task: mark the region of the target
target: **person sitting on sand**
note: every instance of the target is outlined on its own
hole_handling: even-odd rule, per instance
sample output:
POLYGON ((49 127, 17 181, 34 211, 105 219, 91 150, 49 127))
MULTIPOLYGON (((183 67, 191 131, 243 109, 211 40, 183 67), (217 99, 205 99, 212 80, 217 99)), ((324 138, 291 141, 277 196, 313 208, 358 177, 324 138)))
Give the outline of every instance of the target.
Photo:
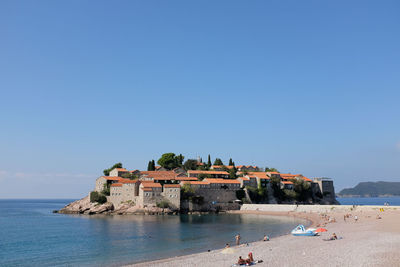
POLYGON ((331 240, 337 240, 338 239, 335 233, 333 233, 330 239, 331 240))
POLYGON ((246 264, 246 260, 242 259, 242 258, 240 255, 237 263, 238 265, 242 265, 246 264))
POLYGON ((376 218, 377 219, 382 219, 380 215, 378 214, 376 218))
POLYGON ((263 241, 269 241, 269 236, 265 235, 264 236, 263 241))
POLYGON ((253 255, 251 251, 248 255, 248 258, 246 260, 246 264, 252 264, 254 261, 253 255))
POLYGON ((228 242, 225 247, 225 248, 229 248, 230 246, 228 242))

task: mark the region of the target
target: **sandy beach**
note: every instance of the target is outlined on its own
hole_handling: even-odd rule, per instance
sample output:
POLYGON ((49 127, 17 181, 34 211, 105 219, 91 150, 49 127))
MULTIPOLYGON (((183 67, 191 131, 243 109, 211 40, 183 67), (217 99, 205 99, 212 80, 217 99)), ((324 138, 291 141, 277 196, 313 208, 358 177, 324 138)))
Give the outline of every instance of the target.
POLYGON ((386 208, 382 211, 375 207, 370 209, 340 210, 328 212, 278 212, 256 211, 236 211, 240 213, 251 213, 271 215, 294 216, 309 219, 314 227, 322 226, 329 231, 314 237, 297 237, 290 235, 281 236, 266 242, 259 241, 233 248, 232 254, 225 254, 218 250, 148 262, 130 265, 130 266, 231 266, 236 263, 239 256, 246 258, 249 252, 253 253, 255 260, 263 260, 262 264, 257 262, 256 266, 400 266, 400 208, 386 208), (335 232, 340 240, 328 241, 322 240, 330 237, 335 232), (350 213, 352 217, 344 220, 344 215, 350 213), (354 215, 358 217, 357 223, 354 219, 354 215), (336 220, 336 222, 329 222, 329 219, 336 220), (377 219, 378 214, 382 219, 377 219))

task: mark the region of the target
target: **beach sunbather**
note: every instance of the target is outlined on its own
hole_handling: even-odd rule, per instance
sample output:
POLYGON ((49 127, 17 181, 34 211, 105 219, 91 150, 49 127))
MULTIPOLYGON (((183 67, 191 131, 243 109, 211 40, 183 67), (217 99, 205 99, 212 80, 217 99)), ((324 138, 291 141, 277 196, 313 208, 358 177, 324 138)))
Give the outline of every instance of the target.
POLYGON ((331 240, 337 240, 338 239, 335 233, 333 233, 330 239, 331 240))
POLYGON ((246 260, 242 259, 242 258, 240 255, 237 263, 238 265, 242 265, 246 264, 246 260))
POLYGON ((250 264, 254 262, 254 260, 252 252, 251 251, 248 255, 248 258, 246 259, 246 263, 250 264))
POLYGON ((265 235, 264 236, 263 241, 269 241, 269 236, 265 235))

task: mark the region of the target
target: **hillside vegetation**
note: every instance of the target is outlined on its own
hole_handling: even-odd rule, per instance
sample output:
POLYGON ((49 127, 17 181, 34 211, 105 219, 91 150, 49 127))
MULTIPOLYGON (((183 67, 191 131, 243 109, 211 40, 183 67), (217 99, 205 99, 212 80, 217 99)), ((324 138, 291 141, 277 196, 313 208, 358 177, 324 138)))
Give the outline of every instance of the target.
POLYGON ((386 182, 381 181, 377 182, 362 182, 353 188, 349 188, 341 190, 338 194, 340 196, 351 196, 370 197, 387 196, 389 195, 400 196, 400 182, 386 182))

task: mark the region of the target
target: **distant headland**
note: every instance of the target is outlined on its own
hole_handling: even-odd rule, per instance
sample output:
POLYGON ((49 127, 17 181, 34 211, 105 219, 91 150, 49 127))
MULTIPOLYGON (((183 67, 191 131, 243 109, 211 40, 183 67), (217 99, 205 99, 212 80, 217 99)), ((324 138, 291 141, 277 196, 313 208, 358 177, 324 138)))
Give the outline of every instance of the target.
POLYGON ((338 194, 338 196, 343 197, 383 197, 396 196, 400 196, 400 182, 388 182, 380 181, 378 182, 361 182, 353 188, 349 188, 341 190, 338 194))
POLYGON ((210 154, 206 163, 201 158, 184 160, 184 155, 165 152, 157 162, 157 167, 154 160, 149 161, 147 171, 133 170, 128 170, 120 163, 116 163, 110 168, 104 170, 103 175, 96 179, 94 190, 86 197, 69 204, 58 212, 63 213, 96 214, 149 214, 207 212, 215 212, 240 209, 240 204, 338 204, 335 198, 335 193, 332 179, 326 178, 307 178, 301 174, 281 173, 276 168, 261 167, 249 165, 236 165, 231 158, 227 166, 217 157, 212 165, 210 154))

